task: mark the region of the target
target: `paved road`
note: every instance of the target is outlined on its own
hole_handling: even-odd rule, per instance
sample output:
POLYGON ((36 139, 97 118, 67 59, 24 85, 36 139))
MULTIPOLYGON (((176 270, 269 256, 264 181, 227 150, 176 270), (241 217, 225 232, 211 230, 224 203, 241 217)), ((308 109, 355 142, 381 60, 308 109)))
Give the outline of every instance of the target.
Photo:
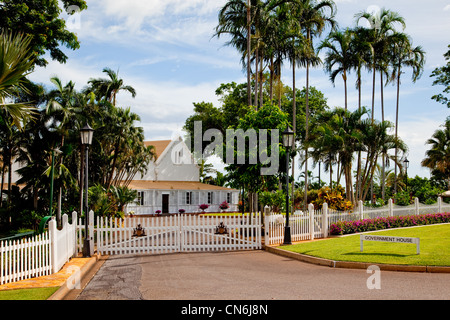
POLYGON ((130 256, 111 256, 104 264, 79 296, 77 300, 273 300, 299 300, 322 299, 341 300, 356 299, 360 300, 431 299, 450 300, 450 274, 440 274, 380 271, 374 271, 347 269, 337 269, 309 264, 263 251, 241 251, 239 252, 205 253, 182 253, 162 255, 130 256), (369 290, 368 282, 373 288, 369 290))

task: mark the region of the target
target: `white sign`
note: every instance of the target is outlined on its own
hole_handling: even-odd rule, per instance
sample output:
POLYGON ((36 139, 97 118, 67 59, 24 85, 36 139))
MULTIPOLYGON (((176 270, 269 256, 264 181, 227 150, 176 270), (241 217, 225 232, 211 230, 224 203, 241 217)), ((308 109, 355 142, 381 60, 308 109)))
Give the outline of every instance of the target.
POLYGON ((384 242, 399 243, 416 244, 417 248, 417 254, 420 254, 420 238, 404 237, 383 236, 371 235, 365 235, 361 234, 360 237, 360 250, 362 253, 363 249, 363 241, 379 241, 384 242))

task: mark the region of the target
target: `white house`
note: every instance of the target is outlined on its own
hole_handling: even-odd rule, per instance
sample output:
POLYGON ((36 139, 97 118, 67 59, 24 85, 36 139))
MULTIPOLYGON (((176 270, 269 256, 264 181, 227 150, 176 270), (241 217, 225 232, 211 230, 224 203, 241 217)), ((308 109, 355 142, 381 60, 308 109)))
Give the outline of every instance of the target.
POLYGON ((225 201, 230 205, 228 211, 238 211, 239 190, 207 184, 199 182, 199 168, 193 159, 192 154, 183 140, 180 137, 173 140, 149 141, 145 142, 146 145, 154 145, 156 154, 156 160, 149 165, 148 172, 144 175, 137 175, 134 180, 130 183, 129 188, 133 189, 138 191, 138 198, 135 204, 127 206, 126 212, 132 211, 136 214, 155 214, 158 209, 163 213, 178 213, 181 208, 187 213, 200 212, 199 205, 208 203, 209 207, 205 212, 220 212, 219 205, 225 201))

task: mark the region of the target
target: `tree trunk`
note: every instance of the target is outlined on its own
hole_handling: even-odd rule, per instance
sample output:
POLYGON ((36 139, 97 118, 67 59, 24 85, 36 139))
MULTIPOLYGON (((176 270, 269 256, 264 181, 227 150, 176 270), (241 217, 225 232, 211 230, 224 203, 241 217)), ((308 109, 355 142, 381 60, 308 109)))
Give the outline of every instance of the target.
POLYGON ((248 31, 247 38, 247 90, 248 104, 250 107, 251 103, 251 80, 250 76, 251 72, 250 63, 251 57, 250 59, 251 49, 251 4, 250 0, 247 0, 247 33, 248 31))
MULTIPOLYGON (((294 144, 292 147, 293 149, 295 145, 296 135, 296 89, 295 82, 296 84, 295 75, 295 61, 294 57, 292 62, 293 74, 293 121, 292 123, 294 135, 294 144)), ((294 192, 295 182, 294 184, 295 178, 295 156, 292 160, 292 174, 293 182, 291 188, 292 186, 292 197, 294 196, 294 192)), ((291 202, 294 203, 294 201, 291 202)), ((294 210, 290 211, 293 212, 293 211, 294 210)))
POLYGON ((258 96, 259 98, 258 91, 258 72, 259 51, 260 50, 256 49, 255 64, 255 79, 254 98, 254 105, 256 109, 257 111, 258 109, 258 96))
MULTIPOLYGON (((306 91, 305 102, 306 106, 305 123, 305 145, 306 143, 305 152, 305 181, 304 204, 304 209, 307 210, 307 205, 308 207, 307 201, 308 179, 308 149, 307 144, 309 137, 309 67, 310 63, 308 58, 307 60, 306 69, 306 91)), ((310 41, 310 30, 308 30, 307 33, 307 41, 310 41)))
MULTIPOLYGON (((381 184, 382 198, 384 202, 385 196, 385 158, 386 156, 383 152, 382 157, 382 178, 381 184)), ((381 103, 381 108, 382 118, 382 122, 384 122, 384 101, 383 76, 383 72, 380 72, 380 83, 381 103)))
MULTIPOLYGON (((400 61, 398 69, 397 82, 397 95, 396 108, 395 137, 397 140, 398 136, 398 128, 399 108, 399 99, 400 79, 400 73, 401 71, 400 66, 401 62, 400 61)), ((398 149, 396 145, 395 148, 395 156, 394 173, 395 177, 394 182, 394 194, 398 193, 397 192, 397 165, 398 149)))

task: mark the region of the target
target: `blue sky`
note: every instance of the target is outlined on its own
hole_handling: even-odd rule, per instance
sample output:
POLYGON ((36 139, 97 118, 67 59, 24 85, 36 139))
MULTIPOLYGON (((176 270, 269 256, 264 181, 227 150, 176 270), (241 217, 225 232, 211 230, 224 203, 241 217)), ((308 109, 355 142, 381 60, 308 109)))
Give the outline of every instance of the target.
MULTIPOLYGON (((102 68, 107 67, 117 70, 126 83, 137 89, 137 96, 134 100, 126 93, 118 95, 119 106, 128 106, 142 118, 140 124, 144 129, 147 140, 169 139, 181 131, 186 118, 193 113, 193 102, 207 101, 218 105, 215 89, 222 83, 246 81, 246 76, 242 71, 239 54, 232 48, 224 47, 225 39, 212 38, 213 30, 217 23, 217 12, 227 1, 195 0, 87 0, 89 8, 68 21, 72 31, 77 33, 82 47, 76 51, 64 50, 69 57, 67 64, 52 62, 45 68, 39 68, 29 77, 34 81, 50 85, 49 77, 57 75, 65 82, 73 80, 79 89, 83 88, 90 78, 103 77, 102 68)), ((421 45, 427 53, 427 61, 423 76, 415 84, 411 83, 409 69, 403 75, 401 89, 399 135, 408 144, 410 165, 408 175, 429 176, 429 170, 421 167, 420 163, 427 149, 425 142, 450 114, 448 108, 431 100, 431 96, 442 91, 443 87, 432 87, 431 71, 445 63, 443 56, 450 42, 450 0, 430 0, 426 2, 415 0, 375 1, 335 0, 338 10, 336 19, 341 27, 355 26, 354 16, 357 12, 373 8, 386 8, 397 12, 406 19, 406 32, 411 36, 415 45, 421 45)), ((337 81, 335 87, 330 82, 327 74, 319 67, 311 72, 310 84, 325 93, 331 107, 344 104, 343 83, 337 81)), ((388 85, 385 89, 385 114, 387 120, 395 121, 396 86, 388 85)), ((371 75, 366 73, 363 85, 363 105, 371 106, 371 75)), ((349 109, 357 107, 357 92, 354 87, 354 79, 352 74, 349 79, 349 109)), ((296 75, 297 87, 305 86, 305 70, 298 69, 296 75)), ((287 84, 291 84, 291 71, 286 69, 282 80, 287 84)), ((376 117, 381 118, 379 97, 376 102, 376 117)))

